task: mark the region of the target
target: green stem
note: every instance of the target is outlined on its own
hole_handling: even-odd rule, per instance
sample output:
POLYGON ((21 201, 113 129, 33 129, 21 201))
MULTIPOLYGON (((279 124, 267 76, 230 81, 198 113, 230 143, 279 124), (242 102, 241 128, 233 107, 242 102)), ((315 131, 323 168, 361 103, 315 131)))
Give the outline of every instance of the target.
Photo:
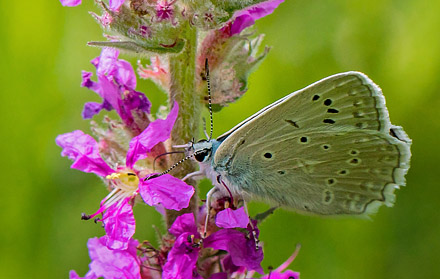
MULTIPOLYGON (((202 106, 201 99, 195 88, 196 57, 197 47, 197 33, 195 28, 187 24, 182 30, 182 37, 186 39, 184 49, 178 55, 170 55, 169 60, 171 78, 170 89, 170 106, 176 101, 179 105, 179 114, 171 135, 170 145, 179 145, 187 143, 199 134, 202 106)), ((189 207, 178 212, 173 210, 166 210, 166 220, 167 228, 169 228, 177 217, 185 213, 192 212, 196 215, 198 206, 197 186, 195 180, 188 180, 187 183, 193 185, 196 190, 196 192, 191 200, 189 207)), ((197 170, 195 163, 189 160, 178 167, 173 173, 174 176, 182 178, 186 175, 197 170)), ((171 156, 173 162, 179 161, 181 156, 171 156)))

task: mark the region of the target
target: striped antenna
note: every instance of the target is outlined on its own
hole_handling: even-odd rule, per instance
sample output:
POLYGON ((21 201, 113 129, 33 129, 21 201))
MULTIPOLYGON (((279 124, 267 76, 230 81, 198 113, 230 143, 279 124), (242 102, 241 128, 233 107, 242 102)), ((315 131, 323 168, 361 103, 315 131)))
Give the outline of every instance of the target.
POLYGON ((213 129, 213 121, 212 106, 211 91, 210 82, 209 71, 208 60, 206 57, 205 62, 205 73, 207 82, 208 96, 208 103, 210 118, 210 134, 208 140, 208 141, 212 139, 213 129))
POLYGON ((147 177, 143 180, 145 181, 149 180, 153 178, 156 178, 163 175, 168 173, 182 163, 200 153, 204 152, 206 150, 200 150, 199 152, 195 152, 192 154, 187 156, 179 161, 173 165, 168 169, 158 174, 155 174, 147 177))
POLYGON ((182 163, 194 156, 195 156, 196 153, 192 153, 194 154, 189 155, 182 159, 178 162, 165 171, 161 172, 162 173, 152 175, 145 178, 144 181, 151 180, 149 179, 156 178, 163 175, 168 173, 182 163))
POLYGON ((163 156, 173 154, 180 153, 184 153, 184 151, 171 151, 169 152, 163 153, 155 157, 153 163, 153 171, 154 173, 155 169, 156 160, 163 156))

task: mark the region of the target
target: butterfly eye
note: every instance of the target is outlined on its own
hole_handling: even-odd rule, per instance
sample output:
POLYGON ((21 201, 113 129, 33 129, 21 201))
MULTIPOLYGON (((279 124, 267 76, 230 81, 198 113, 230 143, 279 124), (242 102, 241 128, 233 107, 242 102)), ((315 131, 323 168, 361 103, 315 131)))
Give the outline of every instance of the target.
POLYGON ((204 149, 200 151, 195 154, 194 157, 198 162, 203 162, 208 158, 210 154, 210 150, 206 149, 204 149))

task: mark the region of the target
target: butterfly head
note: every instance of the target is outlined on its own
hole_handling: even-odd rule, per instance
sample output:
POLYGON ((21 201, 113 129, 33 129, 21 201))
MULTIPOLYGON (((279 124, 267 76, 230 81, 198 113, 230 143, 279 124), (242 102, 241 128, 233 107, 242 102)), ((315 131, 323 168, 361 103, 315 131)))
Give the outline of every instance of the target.
POLYGON ((196 143, 192 143, 187 146, 189 146, 186 151, 188 155, 193 155, 194 159, 199 163, 208 162, 211 158, 213 146, 212 145, 212 141, 210 140, 200 140, 196 143))

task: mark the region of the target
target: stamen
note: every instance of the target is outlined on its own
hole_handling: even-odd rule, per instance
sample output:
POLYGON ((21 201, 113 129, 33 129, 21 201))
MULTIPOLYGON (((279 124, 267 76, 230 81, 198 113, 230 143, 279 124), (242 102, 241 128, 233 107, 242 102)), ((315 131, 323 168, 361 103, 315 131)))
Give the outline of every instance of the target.
POLYGON ((268 279, 270 279, 273 269, 273 267, 271 266, 269 266, 268 269, 269 270, 268 279))
POLYGON ((292 263, 298 254, 301 247, 301 244, 298 243, 296 246, 295 250, 291 256, 282 264, 276 269, 275 268, 275 272, 281 273, 282 272, 292 263))
POLYGON ((112 191, 102 200, 101 205, 102 206, 108 202, 119 190, 120 192, 120 189, 118 188, 116 188, 112 191))
POLYGON ((85 215, 87 214, 83 213, 81 215, 81 220, 87 220, 91 219, 90 215, 85 215))
MULTIPOLYGON (((137 193, 139 181, 137 174, 131 171, 123 170, 124 171, 116 172, 106 176, 105 178, 109 180, 113 189, 100 203, 100 208, 96 212, 91 215, 87 215, 83 213, 81 219, 84 220, 89 220, 102 213, 110 207, 116 203, 120 204, 127 198, 136 195, 137 193)), ((95 223, 101 220, 99 219, 95 219, 95 223)))
POLYGON ((82 215, 81 219, 84 220, 91 220, 89 219, 93 218, 104 211, 106 208, 102 206, 98 209, 98 211, 91 215, 87 215, 84 213, 82 213, 82 215))
POLYGON ((121 191, 118 191, 117 193, 104 203, 104 206, 107 208, 118 202, 120 202, 125 198, 131 195, 125 195, 127 194, 121 191))

